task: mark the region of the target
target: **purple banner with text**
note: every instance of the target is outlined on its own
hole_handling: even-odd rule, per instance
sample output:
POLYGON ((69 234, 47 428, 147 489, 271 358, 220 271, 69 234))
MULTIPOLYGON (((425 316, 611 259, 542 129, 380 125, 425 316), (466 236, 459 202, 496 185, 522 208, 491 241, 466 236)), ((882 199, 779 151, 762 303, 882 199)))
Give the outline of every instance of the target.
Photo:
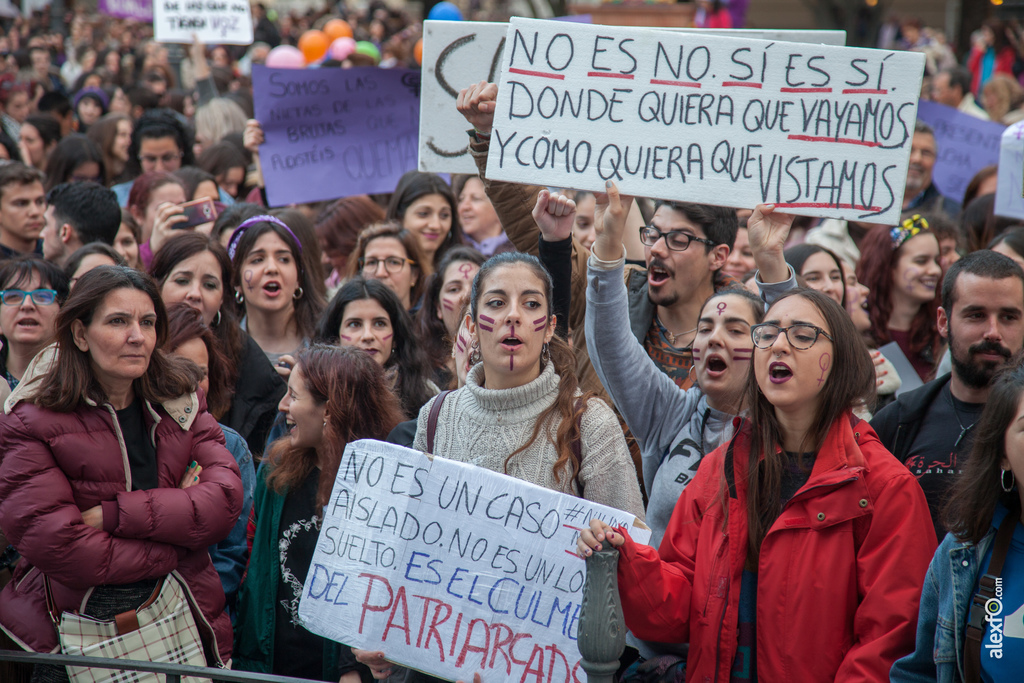
POLYGON ((120 18, 131 19, 144 22, 151 22, 153 19, 153 8, 151 0, 98 0, 97 6, 100 13, 108 16, 120 18))
POLYGON ((982 120, 935 102, 921 101, 918 110, 918 119, 930 125, 934 129, 938 152, 933 172, 933 182, 942 194, 958 202, 962 201, 967 186, 974 175, 984 167, 997 164, 999 160, 1001 137, 1006 127, 1000 123, 982 120))
POLYGON ((265 132, 265 143, 259 151, 269 204, 273 206, 333 199, 358 194, 391 192, 403 173, 417 167, 419 112, 420 71, 369 67, 346 69, 329 68, 294 70, 256 66, 253 70, 255 113, 265 132))

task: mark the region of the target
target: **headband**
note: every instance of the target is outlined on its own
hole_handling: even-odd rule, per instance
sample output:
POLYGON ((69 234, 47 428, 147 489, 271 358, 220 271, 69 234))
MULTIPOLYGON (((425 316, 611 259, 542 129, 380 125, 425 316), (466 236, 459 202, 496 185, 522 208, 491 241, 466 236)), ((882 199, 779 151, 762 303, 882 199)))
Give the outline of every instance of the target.
POLYGON ((248 219, 242 222, 233 232, 230 238, 227 248, 229 257, 233 260, 240 240, 249 227, 257 223, 264 222, 269 222, 277 225, 283 228, 291 235, 298 247, 301 256, 302 250, 302 244, 293 231, 282 221, 274 216, 266 215, 260 215, 248 219))
POLYGON ((923 231, 929 229, 929 225, 927 220, 918 214, 912 216, 904 220, 900 226, 895 226, 890 230, 890 234, 894 251, 898 249, 908 240, 923 231))

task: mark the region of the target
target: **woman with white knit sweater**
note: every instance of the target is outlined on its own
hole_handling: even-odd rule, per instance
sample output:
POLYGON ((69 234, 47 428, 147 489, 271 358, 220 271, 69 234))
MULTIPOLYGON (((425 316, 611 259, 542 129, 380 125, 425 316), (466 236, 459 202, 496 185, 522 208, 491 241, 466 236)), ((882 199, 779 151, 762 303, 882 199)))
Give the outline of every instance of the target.
POLYGON ((552 293, 551 277, 536 257, 516 252, 500 254, 487 261, 474 279, 466 325, 475 362, 464 387, 427 403, 420 411, 414 447, 450 459, 466 462, 543 486, 627 511, 643 520, 644 510, 637 480, 620 425, 611 409, 601 399, 580 392, 574 372, 575 360, 571 347, 555 334, 555 317, 549 310, 552 293), (433 406, 439 400, 434 429, 428 429, 433 406))

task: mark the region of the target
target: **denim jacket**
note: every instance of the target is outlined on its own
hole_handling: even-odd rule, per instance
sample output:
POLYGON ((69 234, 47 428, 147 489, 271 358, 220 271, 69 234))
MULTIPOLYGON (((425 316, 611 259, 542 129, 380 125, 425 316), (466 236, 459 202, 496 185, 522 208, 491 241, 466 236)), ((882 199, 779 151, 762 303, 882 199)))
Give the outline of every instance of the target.
POLYGON ((964 680, 963 657, 966 621, 983 559, 994 539, 996 530, 1009 511, 1000 503, 995 510, 990 531, 977 545, 960 541, 951 533, 947 534, 937 550, 927 572, 920 602, 915 651, 894 664, 890 674, 892 683, 927 681, 942 683, 960 683, 964 680))
POLYGON ((238 519, 228 536, 219 543, 209 548, 210 556, 221 580, 226 598, 226 608, 233 622, 236 614, 236 598, 243 574, 248 563, 248 544, 246 535, 256 481, 256 476, 251 453, 245 440, 234 430, 222 424, 227 449, 234 457, 239 468, 243 487, 243 507, 238 519))

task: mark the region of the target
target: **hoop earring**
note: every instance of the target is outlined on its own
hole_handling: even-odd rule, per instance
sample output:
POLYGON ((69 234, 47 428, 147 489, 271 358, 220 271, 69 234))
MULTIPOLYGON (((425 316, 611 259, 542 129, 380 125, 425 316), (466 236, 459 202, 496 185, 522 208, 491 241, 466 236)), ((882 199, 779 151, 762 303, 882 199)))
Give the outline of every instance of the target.
POLYGON ((301 299, 304 293, 303 287, 299 286, 293 295, 293 300, 297 300, 301 299))
POLYGON ((235 298, 236 302, 240 305, 244 304, 244 297, 241 291, 242 290, 236 290, 235 294, 235 298))
POLYGON ((211 324, 211 327, 216 327, 220 324, 222 317, 220 309, 218 309, 214 318, 211 324))
POLYGON ((695 365, 691 363, 690 369, 689 369, 686 377, 692 381, 696 383, 695 365))
POLYGON ((1015 482, 1013 472, 1010 470, 1001 470, 1000 481, 1001 487, 1004 492, 1010 492, 1013 490, 1015 482), (1009 484, 1007 484, 1005 476, 1008 472, 1010 475, 1010 479, 1009 484))

